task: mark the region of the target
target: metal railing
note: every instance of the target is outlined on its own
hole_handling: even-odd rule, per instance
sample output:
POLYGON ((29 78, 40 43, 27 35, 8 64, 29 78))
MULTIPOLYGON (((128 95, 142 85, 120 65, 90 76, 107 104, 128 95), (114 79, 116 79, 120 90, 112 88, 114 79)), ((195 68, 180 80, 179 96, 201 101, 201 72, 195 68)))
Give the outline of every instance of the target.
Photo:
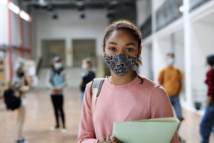
POLYGON ((209 0, 192 0, 188 1, 190 2, 190 9, 189 10, 191 11, 196 8, 205 3, 206 2, 211 1, 209 0))
POLYGON ((182 14, 183 13, 179 12, 179 7, 183 5, 183 1, 181 0, 166 0, 166 1, 156 12, 156 31, 157 31, 161 29, 169 24, 175 20, 182 16, 182 14))
POLYGON ((140 28, 142 35, 143 39, 144 39, 152 34, 152 21, 151 14, 142 25, 140 28))

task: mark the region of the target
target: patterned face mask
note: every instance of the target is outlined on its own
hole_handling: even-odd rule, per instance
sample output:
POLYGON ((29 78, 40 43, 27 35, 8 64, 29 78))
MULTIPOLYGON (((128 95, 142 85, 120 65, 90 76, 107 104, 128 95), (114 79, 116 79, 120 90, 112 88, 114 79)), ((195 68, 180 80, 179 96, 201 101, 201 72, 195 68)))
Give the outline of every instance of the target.
POLYGON ((129 72, 129 71, 133 69, 137 61, 138 57, 138 55, 136 56, 131 56, 120 54, 113 56, 106 56, 104 53, 104 59, 105 61, 108 65, 111 70, 116 74, 120 76, 123 76, 129 72))

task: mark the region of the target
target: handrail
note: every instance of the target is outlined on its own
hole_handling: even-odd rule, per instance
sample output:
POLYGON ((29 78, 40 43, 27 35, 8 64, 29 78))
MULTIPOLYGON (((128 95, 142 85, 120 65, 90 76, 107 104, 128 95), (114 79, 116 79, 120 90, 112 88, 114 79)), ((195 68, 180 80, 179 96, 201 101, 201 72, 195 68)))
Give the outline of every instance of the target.
POLYGON ((206 2, 210 1, 208 0, 190 0, 190 6, 189 11, 191 11, 196 8, 205 3, 206 2))
POLYGON ((36 75, 38 76, 39 71, 41 67, 42 62, 42 58, 41 57, 37 59, 36 62, 36 75))
POLYGON ((144 39, 152 34, 152 21, 151 14, 142 25, 140 28, 142 35, 143 39, 144 39))
POLYGON ((175 20, 182 16, 182 14, 183 13, 179 12, 179 8, 183 3, 183 1, 181 0, 167 0, 156 12, 156 31, 157 31, 163 28, 175 20))

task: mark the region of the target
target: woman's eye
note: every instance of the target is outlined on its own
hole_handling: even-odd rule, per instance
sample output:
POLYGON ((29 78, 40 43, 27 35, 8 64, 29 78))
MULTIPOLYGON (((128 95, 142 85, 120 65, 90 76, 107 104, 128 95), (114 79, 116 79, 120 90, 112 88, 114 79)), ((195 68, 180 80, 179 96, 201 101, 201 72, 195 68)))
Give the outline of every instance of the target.
POLYGON ((109 47, 109 50, 114 51, 116 51, 116 48, 115 47, 111 47, 110 49, 109 47))
POLYGON ((126 51, 129 52, 133 52, 134 51, 133 48, 127 48, 126 51))

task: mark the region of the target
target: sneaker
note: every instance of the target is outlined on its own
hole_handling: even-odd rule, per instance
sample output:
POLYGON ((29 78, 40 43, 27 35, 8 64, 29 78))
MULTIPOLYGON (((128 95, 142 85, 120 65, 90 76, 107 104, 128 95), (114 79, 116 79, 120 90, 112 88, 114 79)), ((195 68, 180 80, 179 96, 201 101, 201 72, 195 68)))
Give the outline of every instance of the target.
POLYGON ((54 126, 56 127, 50 127, 50 131, 53 131, 59 128, 59 126, 54 126))
POLYGON ((68 132, 67 131, 67 129, 66 128, 62 128, 61 132, 64 133, 68 132))
POLYGON ((181 143, 185 143, 185 140, 183 139, 179 136, 179 142, 181 143))
POLYGON ((25 139, 20 139, 15 142, 17 143, 27 143, 29 142, 25 139))
POLYGON ((22 141, 20 140, 16 140, 16 143, 22 143, 22 141))

